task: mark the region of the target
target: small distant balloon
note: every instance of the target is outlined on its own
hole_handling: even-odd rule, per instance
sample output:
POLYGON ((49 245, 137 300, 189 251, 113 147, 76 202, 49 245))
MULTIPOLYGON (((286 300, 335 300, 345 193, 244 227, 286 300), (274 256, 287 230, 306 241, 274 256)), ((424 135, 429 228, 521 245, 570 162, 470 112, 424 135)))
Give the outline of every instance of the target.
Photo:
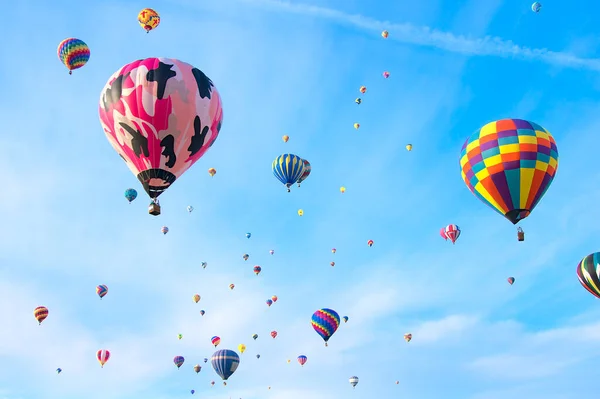
POLYGON ((349 319, 348 316, 343 316, 343 318, 342 318, 345 324, 346 323, 347 323, 349 319))
POLYGON ((258 334, 253 334, 252 337, 255 341, 258 337, 258 334))
POLYGON ((337 250, 335 249, 337 248, 332 248, 331 251, 334 255, 335 254, 337 250))
POLYGON ((303 355, 299 355, 297 359, 299 364, 302 366, 304 366, 304 365, 307 361, 307 356, 303 355))
POLYGON ((196 391, 192 389, 190 392, 192 393, 190 394, 194 394, 195 392, 196 391))
POLYGON ((404 334, 404 338, 407 343, 411 341, 412 337, 412 334, 410 333, 406 333, 408 334, 404 334))
POLYGON ((198 373, 201 371, 201 366, 198 364, 196 364, 193 369, 194 369, 195 372, 198 373))
POLYGON ((283 138, 282 139, 284 143, 287 143, 289 140, 289 136, 285 135, 281 137, 283 138))
POLYGON ((388 77, 389 79, 390 73, 388 71, 384 71, 383 73, 383 77, 387 79, 388 77))
POLYGON ((204 261, 202 263, 201 261, 201 266, 204 270, 207 266, 207 262, 205 261, 204 261))
POLYGON ((359 380, 360 379, 356 376, 353 376, 349 378, 349 382, 354 389, 357 384, 358 384, 359 380))
POLYGON ((406 146, 406 150, 410 152, 412 150, 413 146, 412 144, 407 144, 406 146))
POLYGON ((374 243, 374 241, 372 240, 368 240, 367 244, 368 244, 369 247, 372 247, 374 243))
POLYGON ((247 232, 249 233, 246 233, 245 237, 246 235, 246 238, 250 239, 249 238, 251 237, 251 233, 247 232))
POLYGON ((515 281, 515 278, 513 277, 508 277, 507 280, 510 285, 513 285, 515 281))
POLYGON ((362 99, 360 98, 356 98, 355 101, 356 104, 360 105, 362 103, 362 99))
POLYGON ((304 212, 302 209, 299 209, 297 213, 298 213, 299 216, 303 216, 304 212))
POLYGON ((173 360, 174 363, 178 369, 183 365, 185 360, 183 356, 175 356, 173 360))
POLYGON ((274 295, 270 298, 274 301, 272 302, 277 302, 278 298, 276 295, 274 295))
POLYGON ((273 303, 274 302, 270 299, 268 299, 267 301, 266 299, 266 304, 270 307, 273 303))
POLYGON ((358 130, 360 128, 360 124, 358 123, 354 123, 354 128, 358 130))
POLYGON ((258 266, 254 266, 253 270, 256 276, 257 274, 257 277, 260 273, 262 269, 261 267, 257 265, 258 266))
POLYGON ((233 283, 229 285, 230 290, 232 290, 236 287, 235 286, 233 283))
POLYGON ((271 333, 270 334, 273 339, 275 339, 276 338, 278 334, 277 331, 271 331, 271 333))
POLYGON ((40 325, 48 316, 49 312, 47 308, 43 306, 39 306, 34 309, 34 316, 40 325))
POLYGON ((272 255, 273 255, 275 251, 272 249, 268 252, 272 255))
POLYGON ((154 29, 159 25, 160 21, 160 17, 158 13, 154 10, 150 8, 145 8, 139 12, 138 17, 138 22, 143 29, 148 33, 150 31, 154 29))
POLYGON ((206 315, 205 314, 205 310, 200 310, 201 317, 202 316, 206 315))
POLYGON ((96 355, 97 359, 101 366, 102 369, 103 367, 110 358, 111 356, 110 351, 103 349, 99 349, 101 350, 98 350, 96 355))
POLYGON ((341 188, 340 186, 340 191, 342 194, 345 193, 346 189, 343 185, 341 188))
POLYGON ((335 262, 331 261, 333 262, 330 262, 330 266, 334 267, 335 266, 335 262))
POLYGON ((201 297, 199 294, 195 294, 193 297, 194 302, 197 303, 200 301, 201 297))
POLYGON ((216 173, 217 172, 215 168, 209 168, 208 171, 209 174, 212 178, 216 173))
POLYGON ((366 93, 367 89, 366 86, 361 86, 359 90, 362 94, 366 93))
POLYGON ((56 371, 59 375, 62 371, 62 369, 61 368, 57 368, 56 371))
POLYGON ((389 34, 390 33, 386 30, 384 30, 383 32, 382 30, 381 36, 384 38, 388 38, 389 34))
POLYGON ((126 190, 124 194, 125 197, 128 201, 130 203, 137 198, 138 194, 136 190, 132 188, 130 188, 126 190))
POLYGON ((180 341, 183 337, 183 335, 182 334, 178 334, 178 338, 180 341))
POLYGON ((258 360, 260 358, 260 354, 257 354, 256 357, 258 360))
POLYGON ((536 13, 539 13, 542 7, 542 4, 538 2, 534 2, 531 7, 532 11, 536 13))
POLYGON ((96 292, 97 294, 100 298, 101 299, 106 295, 108 291, 108 287, 105 285, 98 285, 96 288, 96 292))
POLYGON ((193 206, 189 205, 191 206, 187 206, 187 210, 189 214, 190 213, 194 210, 193 206))
MULTIPOLYGON (((211 343, 216 347, 220 344, 221 340, 219 336, 213 336, 211 339, 211 343)), ((205 359, 205 363, 207 360, 209 359, 205 359)))
POLYGON ((169 232, 169 228, 167 226, 164 226, 161 228, 161 232, 165 235, 169 232))

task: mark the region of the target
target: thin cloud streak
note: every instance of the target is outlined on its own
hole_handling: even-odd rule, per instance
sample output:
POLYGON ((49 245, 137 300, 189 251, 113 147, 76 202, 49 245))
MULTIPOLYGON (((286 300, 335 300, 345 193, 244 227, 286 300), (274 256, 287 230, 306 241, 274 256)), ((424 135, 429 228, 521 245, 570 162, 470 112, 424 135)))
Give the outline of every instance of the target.
POLYGON ((379 32, 385 29, 390 32, 389 40, 416 45, 436 48, 455 53, 474 56, 492 56, 508 58, 512 57, 520 59, 541 61, 548 64, 571 68, 578 68, 599 71, 600 67, 600 59, 590 58, 582 58, 566 52, 553 51, 545 48, 530 48, 516 44, 510 40, 506 40, 498 37, 488 36, 481 38, 473 38, 442 31, 426 26, 415 26, 409 23, 395 23, 387 21, 379 21, 375 19, 357 14, 350 14, 329 8, 280 0, 237 0, 239 1, 254 6, 272 9, 289 13, 306 15, 334 21, 366 30, 379 32))

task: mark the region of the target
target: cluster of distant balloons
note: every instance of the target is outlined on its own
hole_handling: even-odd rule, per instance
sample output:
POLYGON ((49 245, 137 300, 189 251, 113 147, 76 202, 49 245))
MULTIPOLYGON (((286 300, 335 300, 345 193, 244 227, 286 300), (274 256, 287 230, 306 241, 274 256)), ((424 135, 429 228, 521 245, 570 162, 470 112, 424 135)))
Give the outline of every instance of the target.
MULTIPOLYGON (((212 81, 200 70, 179 60, 163 58, 147 58, 123 66, 110 77, 102 91, 99 104, 99 115, 102 127, 109 142, 139 181, 151 200, 148 211, 152 215, 160 215, 159 197, 214 144, 222 127, 223 113, 221 98, 212 81)), ((553 135, 536 123, 519 119, 502 119, 487 124, 468 137, 461 149, 460 161, 461 177, 471 192, 482 201, 515 225, 529 216, 549 188, 558 168, 558 151, 553 135)), ((296 155, 287 153, 279 156, 272 162, 272 174, 290 191, 294 183, 299 185, 311 175, 312 168, 309 161, 296 155)), ((67 38, 58 45, 58 57, 71 73, 89 62, 90 49, 81 39, 67 38)), ((585 257, 577 266, 577 276, 583 287, 600 299, 600 253, 594 253, 585 257)), ((333 309, 323 308, 312 314, 311 325, 327 344, 340 325, 340 316, 333 309)), ((240 360, 239 356, 234 350, 224 349, 215 352, 211 358, 211 365, 224 382, 237 370, 240 360)), ((160 15, 147 7, 138 14, 138 22, 148 33, 160 24, 160 15)), ((440 237, 455 243, 461 234, 460 228, 454 223, 440 229, 440 237)), ((48 316, 48 309, 42 305, 33 310, 35 318, 41 324, 48 316)), ((112 354, 104 348, 97 351, 98 362, 103 367, 112 354)), ((125 190, 125 198, 131 203, 139 196, 135 188, 125 190)), ((95 290, 100 299, 107 295, 107 285, 98 285, 95 290)), ((175 356, 174 362, 178 369, 185 361, 184 356, 175 356)), ((303 367, 308 359, 306 355, 299 355, 297 360, 303 367)), ((538 1, 530 7, 537 14, 542 6, 538 1)), ((216 336, 210 340, 216 349, 220 342, 220 337, 216 336)), ((349 381, 353 388, 358 384, 358 377, 352 376, 349 381)), ((518 227, 518 241, 524 241, 524 231, 518 227)), ((273 296, 265 302, 270 306, 277 301, 277 296, 273 296)), ((257 276, 263 269, 257 265, 252 269, 257 276)), ((209 176, 215 176, 216 168, 208 168, 209 176)), ((405 342, 411 342, 412 334, 404 334, 405 342)), ((241 343, 237 348, 242 354, 247 348, 241 343)), ((385 30, 380 35, 386 40, 389 36, 389 32, 385 30)), ((368 89, 362 85, 358 91, 364 95, 368 89)), ((161 232, 166 235, 170 229, 163 225, 161 232)), ((386 70, 382 74, 385 79, 390 78, 390 73, 386 70)), ((201 366, 196 364, 193 371, 200 373, 201 366)), ((359 96, 354 102, 359 105, 364 101, 359 96)), ((281 139, 287 144, 290 136, 284 135, 281 139)), ((193 298, 197 304, 201 299, 197 293, 193 298)), ((510 276, 507 281, 512 285, 516 279, 510 276)), ((411 152, 413 144, 406 144, 406 149, 411 152)), ((304 216, 304 210, 298 209, 298 216, 304 216)), ((355 122, 354 129, 359 129, 361 124, 355 122)), ((343 185, 339 191, 344 194, 346 189, 343 185)), ((249 254, 243 254, 244 261, 249 258, 249 254)), ((274 339, 278 332, 272 331, 271 335, 274 339)), ((373 240, 368 240, 368 246, 373 246, 373 240)), ((186 211, 194 211, 190 204, 186 211)), ((203 269, 208 263, 202 262, 203 269)))

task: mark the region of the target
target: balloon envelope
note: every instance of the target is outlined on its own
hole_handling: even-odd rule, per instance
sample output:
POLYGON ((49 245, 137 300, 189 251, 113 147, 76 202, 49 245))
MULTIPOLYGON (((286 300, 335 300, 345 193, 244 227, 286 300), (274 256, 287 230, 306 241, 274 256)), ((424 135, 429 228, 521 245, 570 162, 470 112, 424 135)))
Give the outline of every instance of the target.
POLYGON ((227 349, 223 349, 215 352, 211 358, 211 363, 216 373, 225 381, 235 372, 239 365, 240 359, 237 353, 231 350, 227 349))
POLYGON ((600 270, 600 253, 597 252, 584 257, 577 266, 577 276, 582 286, 595 297, 600 298, 600 280, 599 276, 600 270))
POLYGON ((335 332, 339 326, 340 322, 340 317, 338 313, 330 309, 324 308, 316 311, 313 315, 311 321, 313 328, 323 339, 327 344, 327 342, 335 332))

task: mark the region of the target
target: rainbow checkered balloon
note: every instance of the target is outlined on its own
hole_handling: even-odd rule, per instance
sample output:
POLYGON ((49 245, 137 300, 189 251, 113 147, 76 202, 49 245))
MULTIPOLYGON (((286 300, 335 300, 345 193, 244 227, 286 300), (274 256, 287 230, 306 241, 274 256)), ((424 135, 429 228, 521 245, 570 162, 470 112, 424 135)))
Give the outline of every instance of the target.
POLYGON ((67 67, 70 75, 73 70, 80 68, 86 64, 90 57, 90 50, 86 43, 79 39, 73 38, 67 38, 60 43, 57 50, 58 59, 67 67))
POLYGON ((461 176, 470 191, 482 201, 515 224, 527 217, 539 202, 553 181, 558 167, 558 154, 556 142, 550 132, 535 123, 519 119, 504 119, 489 123, 472 134, 463 145, 460 158, 461 176))
POLYGON ((335 311, 327 308, 322 309, 318 310, 312 315, 311 323, 314 330, 322 337, 325 342, 326 347, 328 341, 338 328, 340 324, 340 318, 339 314, 335 311))

